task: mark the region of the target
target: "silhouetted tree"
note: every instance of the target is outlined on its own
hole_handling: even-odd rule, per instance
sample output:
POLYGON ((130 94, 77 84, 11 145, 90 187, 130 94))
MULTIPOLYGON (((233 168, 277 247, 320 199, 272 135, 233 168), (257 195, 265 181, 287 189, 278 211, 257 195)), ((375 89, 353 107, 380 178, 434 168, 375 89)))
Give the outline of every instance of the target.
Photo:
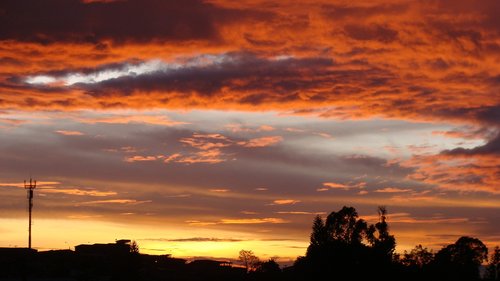
POLYGON ((241 250, 239 253, 239 259, 243 264, 245 267, 247 272, 254 271, 258 265, 260 261, 258 257, 254 255, 253 251, 249 250, 241 250))
POLYGON ((366 263, 368 254, 368 247, 362 243, 366 237, 367 225, 365 221, 359 218, 355 208, 345 206, 337 212, 331 212, 327 217, 325 221, 319 216, 315 217, 310 238, 310 243, 305 257, 297 261, 294 266, 302 275, 302 279, 315 279, 319 278, 325 274, 329 275, 333 274, 340 278, 349 276, 354 274, 356 278, 368 273, 366 271, 355 270, 366 263))
POLYGON ((425 266, 431 263, 434 257, 434 254, 426 248, 419 244, 413 249, 409 252, 405 251, 403 255, 403 258, 401 262, 406 266, 409 267, 414 267, 420 269, 421 269, 425 266))
POLYGON ((488 248, 478 239, 464 236, 459 238, 456 242, 443 248, 438 252, 436 253, 435 258, 432 264, 439 280, 475 280, 479 279, 479 267, 483 261, 486 261, 488 256, 488 248))
POLYGON ((256 268, 257 273, 258 272, 270 274, 275 274, 281 272, 280 266, 279 265, 276 261, 275 258, 270 258, 270 259, 264 262, 259 262, 256 268))
POLYGON ((488 278, 491 280, 500 280, 500 247, 496 246, 491 256, 491 258, 487 268, 488 278))
POLYGON ((394 236, 389 234, 389 227, 387 221, 387 209, 383 205, 377 208, 379 218, 378 222, 369 226, 366 232, 366 236, 369 246, 370 244, 369 252, 366 257, 366 267, 371 270, 374 276, 380 277, 385 276, 386 278, 394 272, 393 264, 393 260, 396 243, 394 236))
POLYGON ((418 245, 409 252, 405 251, 401 259, 398 259, 400 263, 399 269, 404 276, 402 279, 407 280, 433 280, 433 277, 429 270, 429 266, 433 261, 434 257, 434 253, 421 245, 418 245))
POLYGON ((323 220, 320 215, 317 215, 314 220, 313 223, 312 232, 310 236, 310 244, 314 246, 318 246, 318 247, 326 245, 328 241, 328 234, 323 220))
POLYGON ((360 219, 355 208, 345 206, 337 212, 331 212, 324 221, 319 215, 314 218, 309 246, 305 257, 298 259, 294 265, 295 270, 302 273, 302 279, 321 278, 324 274, 334 276, 338 279, 354 279, 359 280, 374 277, 388 279, 395 278, 400 265, 394 262, 396 241, 393 235, 389 234, 389 227, 387 221, 387 209, 383 207, 378 207, 379 220, 376 224, 368 226, 364 220, 360 219))
POLYGON ((389 229, 388 225, 386 221, 387 217, 387 210, 385 206, 379 206, 378 209, 379 221, 374 225, 370 225, 367 232, 367 237, 369 242, 371 246, 378 258, 383 259, 388 262, 390 262, 394 253, 395 249, 396 243, 394 236, 389 234, 389 229))
POLYGON ((365 221, 361 219, 358 219, 358 214, 354 207, 348 207, 344 206, 340 211, 336 212, 331 212, 327 217, 325 226, 328 238, 333 241, 347 245, 360 244, 365 234, 367 229, 367 225, 365 221))
POLYGON ((130 252, 134 254, 139 254, 139 247, 136 241, 134 240, 133 240, 130 245, 130 252))

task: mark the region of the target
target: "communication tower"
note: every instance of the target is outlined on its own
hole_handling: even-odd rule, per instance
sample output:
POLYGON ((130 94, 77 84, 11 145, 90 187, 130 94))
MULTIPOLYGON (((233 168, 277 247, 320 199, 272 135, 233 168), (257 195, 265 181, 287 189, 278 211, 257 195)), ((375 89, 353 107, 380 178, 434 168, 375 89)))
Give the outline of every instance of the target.
POLYGON ((27 191, 27 196, 29 203, 28 207, 29 213, 29 233, 28 246, 30 250, 31 248, 31 244, 32 238, 31 240, 32 224, 32 218, 33 200, 34 190, 36 187, 36 180, 33 181, 30 177, 30 180, 28 184, 25 179, 24 184, 24 186, 27 191))

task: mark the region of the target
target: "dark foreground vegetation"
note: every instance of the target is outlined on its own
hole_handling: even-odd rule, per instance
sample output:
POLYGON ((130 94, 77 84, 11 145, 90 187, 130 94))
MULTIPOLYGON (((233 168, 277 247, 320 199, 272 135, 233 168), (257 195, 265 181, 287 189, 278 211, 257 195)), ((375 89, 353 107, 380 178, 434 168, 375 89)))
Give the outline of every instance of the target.
POLYGON ((79 245, 73 250, 60 250, 39 252, 25 248, 0 248, 0 280, 145 280, 149 281, 164 280, 274 280, 367 280, 429 280, 452 281, 485 280, 500 280, 500 250, 497 246, 489 256, 488 249, 479 239, 465 236, 435 253, 419 245, 409 252, 395 254, 396 238, 390 234, 384 206, 379 208, 379 221, 371 226, 358 217, 356 210, 351 207, 344 207, 337 212, 333 212, 324 219, 318 216, 314 219, 309 245, 305 256, 297 258, 293 266, 282 268, 272 259, 262 262, 250 250, 242 250, 239 257, 242 265, 235 266, 228 261, 198 260, 189 262, 166 255, 152 255, 140 254, 137 244, 128 240, 120 240, 110 244, 79 245))

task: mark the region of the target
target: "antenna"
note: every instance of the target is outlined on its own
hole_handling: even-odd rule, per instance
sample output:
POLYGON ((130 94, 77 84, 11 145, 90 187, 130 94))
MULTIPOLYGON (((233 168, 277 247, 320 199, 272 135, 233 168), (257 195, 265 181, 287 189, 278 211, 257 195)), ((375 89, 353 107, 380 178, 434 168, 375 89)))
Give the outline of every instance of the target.
POLYGON ((29 206, 29 235, 28 246, 30 250, 31 248, 31 242, 32 222, 32 216, 33 202, 33 198, 34 190, 36 187, 36 180, 32 181, 31 177, 28 185, 25 179, 24 183, 24 187, 27 191, 27 196, 29 203, 28 208, 29 206))

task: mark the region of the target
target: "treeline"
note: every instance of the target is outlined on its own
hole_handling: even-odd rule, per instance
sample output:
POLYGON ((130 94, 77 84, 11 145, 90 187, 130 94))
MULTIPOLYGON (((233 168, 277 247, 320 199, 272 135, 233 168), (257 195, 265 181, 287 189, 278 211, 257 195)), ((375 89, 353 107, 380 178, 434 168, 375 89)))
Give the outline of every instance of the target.
POLYGON ((379 280, 434 280, 449 281, 478 280, 482 278, 488 280, 499 280, 500 251, 497 245, 488 262, 488 249, 480 239, 465 236, 460 238, 454 243, 446 246, 435 253, 419 245, 412 250, 401 254, 395 253, 396 241, 395 237, 390 234, 387 219, 387 211, 383 206, 378 209, 379 219, 376 224, 369 225, 360 218, 354 207, 344 207, 337 212, 332 212, 324 219, 318 216, 314 219, 309 247, 305 256, 297 259, 294 265, 295 278, 302 280, 313 280, 318 279, 322 276, 330 276, 334 280, 366 280, 375 278, 379 280))
POLYGON ((240 251, 240 259, 246 267, 252 280, 322 280, 326 277, 330 280, 423 280, 456 281, 483 280, 500 280, 500 250, 497 245, 490 257, 488 253, 488 249, 480 239, 465 236, 461 237, 454 243, 446 246, 435 253, 419 244, 413 249, 400 254, 395 252, 396 240, 394 236, 390 234, 387 219, 387 211, 385 207, 378 207, 378 222, 374 224, 369 224, 358 216, 357 211, 352 207, 343 207, 340 211, 332 212, 324 219, 319 215, 314 218, 310 239, 310 243, 305 256, 297 258, 293 266, 280 271, 273 259, 262 263, 255 257, 251 251, 240 251), (247 261, 255 262, 249 266, 247 261))

